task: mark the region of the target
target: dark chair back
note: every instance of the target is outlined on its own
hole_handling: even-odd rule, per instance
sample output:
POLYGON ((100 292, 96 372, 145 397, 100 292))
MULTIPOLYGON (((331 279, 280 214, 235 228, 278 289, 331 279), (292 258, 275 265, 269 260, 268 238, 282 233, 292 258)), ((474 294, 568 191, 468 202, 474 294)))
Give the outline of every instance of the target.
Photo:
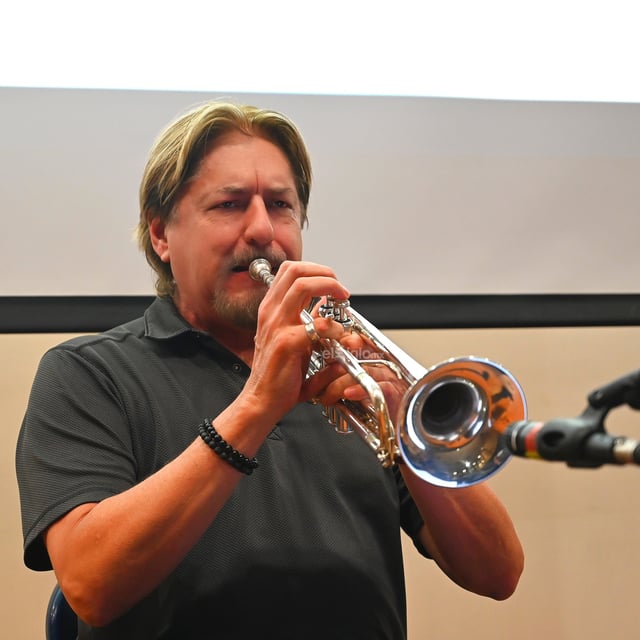
POLYGON ((46 640, 77 640, 77 617, 67 602, 63 594, 58 585, 56 585, 52 593, 47 607, 45 628, 46 630, 46 640))

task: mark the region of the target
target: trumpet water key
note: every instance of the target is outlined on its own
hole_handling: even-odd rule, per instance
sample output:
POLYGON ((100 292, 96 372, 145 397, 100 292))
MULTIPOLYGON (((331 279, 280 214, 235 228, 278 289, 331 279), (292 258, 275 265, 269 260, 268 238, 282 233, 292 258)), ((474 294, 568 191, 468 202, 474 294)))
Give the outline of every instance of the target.
MULTIPOLYGON (((510 424, 526 418, 526 401, 518 381, 502 366, 489 360, 472 356, 453 358, 427 369, 408 355, 350 306, 349 301, 328 297, 318 310, 319 315, 333 319, 361 337, 373 358, 359 359, 336 340, 321 338, 316 332, 310 312, 304 309, 300 316, 313 346, 308 375, 316 374, 328 361, 339 362, 366 392, 366 400, 359 402, 342 399, 335 406, 325 408, 325 414, 341 433, 358 432, 385 468, 397 463, 404 463, 423 480, 439 486, 454 487, 469 486, 485 480, 498 471, 511 456, 502 434, 510 424), (388 404, 379 384, 366 369, 375 366, 389 368, 402 390, 397 416, 391 417, 388 404)), ((249 268, 251 277, 270 286, 274 278, 268 260, 253 260, 249 268)))

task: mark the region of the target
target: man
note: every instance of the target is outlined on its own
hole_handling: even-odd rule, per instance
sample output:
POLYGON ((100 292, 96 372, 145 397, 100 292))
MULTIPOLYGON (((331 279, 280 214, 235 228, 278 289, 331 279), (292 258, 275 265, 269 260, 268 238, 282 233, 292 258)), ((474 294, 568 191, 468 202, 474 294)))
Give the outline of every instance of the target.
MULTIPOLYGON (((299 315, 315 297, 347 298, 349 293, 328 267, 302 261, 301 229, 305 221, 312 172, 304 144, 293 123, 278 113, 224 103, 210 103, 195 108, 168 127, 153 148, 141 185, 140 243, 157 274, 157 298, 142 318, 101 335, 77 338, 52 350, 41 359, 18 443, 17 470, 23 509, 26 564, 35 569, 52 569, 80 621, 80 638, 350 638, 404 638, 406 629, 400 526, 413 538, 418 549, 464 588, 501 600, 514 591, 523 566, 522 548, 506 511, 486 485, 447 490, 422 482, 404 466, 384 470, 359 438, 342 438, 327 426, 314 399, 331 404, 341 396, 358 400, 363 392, 335 365, 306 379, 312 343, 299 315), (248 265, 259 256, 268 259, 278 273, 269 289, 249 276, 248 265)), ((315 317, 312 329, 320 338, 344 339, 343 327, 330 319, 315 317)))

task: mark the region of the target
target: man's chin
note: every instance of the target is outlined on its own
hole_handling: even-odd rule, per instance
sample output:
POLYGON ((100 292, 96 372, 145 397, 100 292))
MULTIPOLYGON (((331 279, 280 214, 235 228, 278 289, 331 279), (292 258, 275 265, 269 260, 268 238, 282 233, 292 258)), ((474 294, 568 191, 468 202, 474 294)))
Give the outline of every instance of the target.
POLYGON ((213 307, 217 317, 226 323, 242 329, 256 330, 257 326, 258 309, 265 292, 258 292, 254 295, 248 296, 242 300, 235 297, 231 299, 224 296, 218 296, 213 302, 213 307))

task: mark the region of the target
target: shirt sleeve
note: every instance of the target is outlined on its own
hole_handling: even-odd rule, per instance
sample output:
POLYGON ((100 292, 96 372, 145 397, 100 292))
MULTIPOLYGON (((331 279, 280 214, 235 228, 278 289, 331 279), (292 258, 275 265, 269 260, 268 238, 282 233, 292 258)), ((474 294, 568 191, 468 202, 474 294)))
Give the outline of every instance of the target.
POLYGON ((75 507, 87 502, 97 502, 131 487, 136 482, 136 467, 127 417, 116 386, 108 374, 108 369, 100 366, 99 358, 91 358, 91 349, 66 344, 52 349, 43 356, 38 368, 19 435, 16 452, 16 471, 21 503, 24 544, 24 562, 30 568, 37 570, 51 570, 51 563, 41 535, 48 526, 75 507))
POLYGON ((400 503, 400 523, 403 530, 411 539, 417 551, 425 557, 431 558, 431 556, 421 542, 418 534, 424 523, 424 521, 405 483, 400 471, 396 465, 393 470, 398 488, 399 499, 400 503))

